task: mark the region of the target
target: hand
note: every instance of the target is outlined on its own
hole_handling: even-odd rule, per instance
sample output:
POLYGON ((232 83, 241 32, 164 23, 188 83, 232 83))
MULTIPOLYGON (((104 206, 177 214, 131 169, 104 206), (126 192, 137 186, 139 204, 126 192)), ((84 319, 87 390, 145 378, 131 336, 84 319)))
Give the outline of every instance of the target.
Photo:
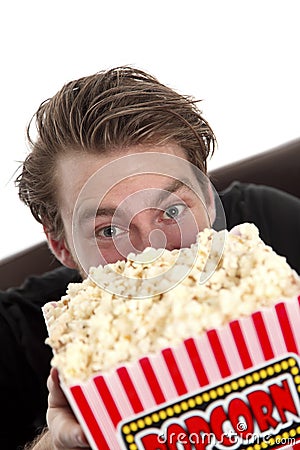
POLYGON ((47 421, 52 444, 51 450, 72 450, 86 448, 86 449, 90 448, 82 430, 75 417, 59 384, 58 373, 56 369, 51 369, 47 384, 49 392, 48 402, 47 421))

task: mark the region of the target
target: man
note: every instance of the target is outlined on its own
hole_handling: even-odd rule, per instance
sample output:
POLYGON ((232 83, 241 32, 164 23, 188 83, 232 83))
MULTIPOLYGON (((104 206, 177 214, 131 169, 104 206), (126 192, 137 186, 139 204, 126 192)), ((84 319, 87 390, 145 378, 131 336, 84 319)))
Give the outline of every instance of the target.
MULTIPOLYGON (((30 208, 35 218, 43 225, 51 250, 66 268, 47 277, 47 289, 31 287, 35 300, 28 301, 39 305, 48 300, 56 300, 63 294, 69 281, 79 280, 78 272, 85 278, 89 265, 123 260, 130 251, 140 251, 150 245, 171 249, 189 245, 195 241, 197 232, 219 220, 218 199, 206 178, 207 160, 214 150, 215 144, 214 134, 191 98, 181 96, 146 73, 132 68, 124 67, 103 72, 68 83, 52 98, 41 105, 36 114, 37 138, 32 140, 29 127, 28 135, 32 150, 23 165, 22 172, 17 181, 20 197, 30 208)), ((299 225, 300 201, 264 188, 244 187, 236 184, 232 190, 224 193, 222 199, 229 228, 245 220, 255 222, 260 228, 262 237, 278 251, 290 255, 291 262, 295 260, 295 244, 283 249, 283 240, 274 220, 278 202, 288 210, 292 208, 299 225), (272 220, 265 220, 266 210, 272 220)), ((42 424, 41 416, 45 408, 45 391, 39 392, 38 386, 43 387, 49 367, 50 352, 36 339, 46 334, 41 315, 35 307, 33 315, 41 329, 34 335, 28 325, 27 346, 18 335, 18 328, 14 325, 15 346, 25 346, 23 358, 16 370, 27 366, 27 374, 19 389, 22 395, 15 397, 15 409, 21 399, 23 414, 23 433, 19 442, 31 433, 27 430, 42 424), (30 409, 30 417, 26 417, 26 405, 30 396, 23 393, 28 388, 35 408, 30 409)), ((52 370, 48 383, 50 392, 47 418, 49 430, 29 448, 59 450, 89 447, 81 429, 74 418, 60 389, 56 371, 52 370)), ((6 420, 6 435, 11 435, 18 425, 12 422, 13 408, 6 420)), ((291 225, 284 213, 280 220, 285 229, 291 225)))

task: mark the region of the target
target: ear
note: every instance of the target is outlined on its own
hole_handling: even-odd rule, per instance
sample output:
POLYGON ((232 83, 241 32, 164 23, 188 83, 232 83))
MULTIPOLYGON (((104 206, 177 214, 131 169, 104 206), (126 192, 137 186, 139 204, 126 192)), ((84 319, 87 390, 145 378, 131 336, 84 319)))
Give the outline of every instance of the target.
POLYGON ((215 199, 213 189, 211 183, 209 183, 208 190, 209 201, 208 206, 208 213, 211 225, 212 224, 213 224, 216 218, 215 199))
POLYGON ((52 252, 59 261, 65 266, 72 269, 77 269, 78 266, 74 260, 74 259, 70 251, 66 242, 65 238, 55 239, 52 234, 52 233, 48 231, 44 228, 44 231, 46 235, 48 242, 49 247, 52 252))

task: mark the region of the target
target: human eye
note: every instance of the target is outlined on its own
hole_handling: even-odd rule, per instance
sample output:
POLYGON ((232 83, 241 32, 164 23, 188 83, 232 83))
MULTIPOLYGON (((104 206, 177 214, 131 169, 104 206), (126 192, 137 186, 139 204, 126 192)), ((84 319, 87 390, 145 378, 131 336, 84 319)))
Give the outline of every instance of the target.
POLYGON ((163 214, 163 219, 175 219, 175 220, 183 213, 186 208, 186 205, 182 204, 175 204, 177 205, 172 205, 165 209, 164 213, 163 214))
POLYGON ((104 238, 109 239, 113 238, 119 235, 124 232, 124 230, 118 227, 113 225, 109 225, 101 228, 96 229, 95 233, 96 237, 100 238, 104 238))

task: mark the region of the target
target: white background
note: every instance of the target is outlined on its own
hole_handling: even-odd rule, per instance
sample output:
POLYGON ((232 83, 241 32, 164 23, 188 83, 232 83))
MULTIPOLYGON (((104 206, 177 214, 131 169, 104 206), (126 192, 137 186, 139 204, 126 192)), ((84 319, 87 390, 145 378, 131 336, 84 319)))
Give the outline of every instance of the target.
POLYGON ((166 84, 182 93, 191 95, 202 100, 201 108, 217 135, 219 148, 209 165, 209 169, 264 151, 300 136, 299 122, 300 94, 300 28, 299 24, 300 4, 298 0, 204 0, 175 1, 171 0, 132 1, 76 0, 11 0, 0 4, 1 69, 0 73, 1 89, 1 148, 0 181, 1 218, 0 227, 0 260, 43 239, 41 227, 31 217, 29 210, 19 202, 12 180, 19 161, 26 157, 25 128, 30 118, 42 101, 52 95, 67 81, 113 66, 130 64, 150 72, 166 84))

